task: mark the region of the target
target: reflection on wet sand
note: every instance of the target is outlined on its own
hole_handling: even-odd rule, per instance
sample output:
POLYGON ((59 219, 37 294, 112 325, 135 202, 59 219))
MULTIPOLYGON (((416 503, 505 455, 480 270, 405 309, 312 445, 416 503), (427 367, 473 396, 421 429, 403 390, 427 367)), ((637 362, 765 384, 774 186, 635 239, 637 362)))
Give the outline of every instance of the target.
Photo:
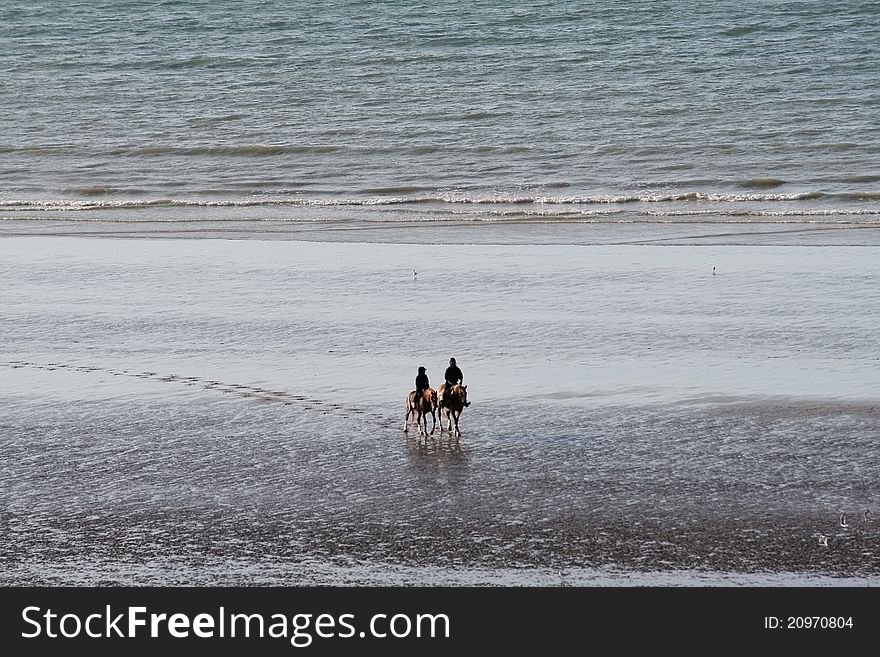
MULTIPOLYGON (((389 563, 412 568, 465 568, 497 573, 518 568, 573 571, 613 567, 624 571, 793 572, 867 577, 880 575, 880 523, 875 523, 877 464, 865 458, 880 427, 880 413, 873 405, 767 402, 673 407, 571 408, 557 405, 516 424, 500 422, 512 409, 489 404, 475 407, 464 435, 405 436, 392 418, 369 431, 352 432, 350 417, 343 410, 299 408, 244 399, 232 405, 223 395, 199 412, 199 406, 130 400, 90 405, 90 416, 69 407, 20 405, 6 416, 0 466, 7 475, 9 503, 2 517, 4 578, 7 583, 46 583, 38 564, 92 560, 96 577, 130 562, 133 573, 155 562, 180 568, 222 557, 231 561, 272 558, 287 569, 317 560, 324 564, 389 563)), ((382 581, 378 569, 359 581, 382 581)), ((72 579, 55 570, 58 583, 72 579)))
POLYGON ((0 514, 0 579, 7 583, 222 582, 246 580, 284 584, 290 575, 336 582, 465 581, 456 571, 494 582, 520 572, 520 581, 583 582, 586 573, 609 568, 637 574, 682 571, 762 577, 765 573, 880 577, 880 462, 872 458, 880 428, 876 350, 876 256, 871 249, 678 249, 670 247, 470 247, 190 241, 96 241, 0 239, 0 275, 8 282, 0 324, 8 352, 0 364, 0 477, 5 502, 0 514), (401 432, 402 404, 416 358, 408 348, 427 336, 435 369, 451 354, 469 352, 470 406, 462 418, 460 439, 438 430, 428 437, 401 432), (420 286, 439 281, 433 261, 463 273, 453 293, 437 285, 437 298, 413 311, 411 266, 418 255, 420 286), (459 315, 457 331, 434 330, 447 325, 453 306, 459 315))

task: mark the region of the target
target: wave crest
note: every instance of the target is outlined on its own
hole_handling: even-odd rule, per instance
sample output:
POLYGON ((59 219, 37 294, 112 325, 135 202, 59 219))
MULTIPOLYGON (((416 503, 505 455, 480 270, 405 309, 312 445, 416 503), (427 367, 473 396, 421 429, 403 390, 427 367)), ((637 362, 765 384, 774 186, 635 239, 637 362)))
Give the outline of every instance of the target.
MULTIPOLYGON (((187 208, 212 207, 328 207, 421 206, 428 205, 447 206, 509 206, 527 205, 543 207, 554 206, 577 208, 581 206, 684 203, 715 207, 707 208, 710 212, 724 212, 727 205, 739 203, 784 203, 822 199, 837 199, 847 202, 880 201, 880 192, 849 192, 836 194, 815 191, 781 194, 755 192, 735 193, 714 193, 688 192, 665 194, 638 194, 566 196, 528 195, 438 193, 417 187, 374 188, 370 190, 377 196, 313 198, 282 196, 257 196, 250 198, 221 199, 211 200, 203 198, 191 199, 169 198, 121 199, 106 200, 91 198, 117 194, 117 190, 97 185, 64 190, 86 198, 82 199, 20 200, 12 199, 0 200, 0 209, 7 211, 42 210, 89 210, 146 208, 159 206, 187 208)), ((880 212, 879 207, 865 212, 880 212)))

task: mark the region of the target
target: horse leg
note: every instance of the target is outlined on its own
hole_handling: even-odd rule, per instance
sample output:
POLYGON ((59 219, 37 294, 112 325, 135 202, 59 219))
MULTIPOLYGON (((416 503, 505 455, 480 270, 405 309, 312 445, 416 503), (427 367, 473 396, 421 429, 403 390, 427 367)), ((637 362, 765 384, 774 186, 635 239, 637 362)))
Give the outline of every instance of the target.
POLYGON ((437 424, 437 420, 436 415, 434 410, 432 408, 431 412, 432 418, 432 426, 431 435, 433 435, 435 431, 437 424))
POLYGON ((415 413, 416 409, 412 401, 412 399, 409 395, 405 401, 406 416, 405 414, 403 430, 404 432, 408 432, 408 428, 412 417, 415 413))
POLYGON ((459 427, 459 418, 460 412, 458 411, 453 411, 453 415, 455 423, 455 433, 456 437, 461 435, 459 427))

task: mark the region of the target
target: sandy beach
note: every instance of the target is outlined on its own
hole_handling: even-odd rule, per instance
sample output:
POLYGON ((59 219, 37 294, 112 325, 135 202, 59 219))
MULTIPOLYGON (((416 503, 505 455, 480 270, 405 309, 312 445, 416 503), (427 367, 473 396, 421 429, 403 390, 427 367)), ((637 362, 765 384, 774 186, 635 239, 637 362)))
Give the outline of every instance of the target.
POLYGON ((549 585, 877 585, 880 581, 880 467, 873 456, 880 423, 880 364, 874 336, 880 311, 876 231, 830 229, 821 248, 815 233, 762 226, 774 236, 723 235, 681 226, 639 237, 635 227, 608 228, 557 244, 533 232, 531 244, 522 244, 516 227, 497 227, 481 245, 478 232, 426 227, 416 237, 404 227, 344 242, 343 233, 221 240, 208 229, 196 240, 172 234, 107 238, 13 234, 10 222, 0 243, 3 353, 0 357, 0 481, 2 488, 0 579, 4 584, 549 585), (472 405, 462 414, 460 439, 402 431, 403 400, 421 364, 437 385, 450 355, 463 367, 472 405))

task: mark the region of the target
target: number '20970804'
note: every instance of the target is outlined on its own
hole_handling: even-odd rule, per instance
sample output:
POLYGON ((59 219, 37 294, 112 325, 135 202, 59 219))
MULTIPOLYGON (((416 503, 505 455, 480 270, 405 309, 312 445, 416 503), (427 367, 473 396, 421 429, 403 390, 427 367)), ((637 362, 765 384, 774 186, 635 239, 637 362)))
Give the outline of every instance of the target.
POLYGON ((764 616, 764 629, 853 629, 853 624, 852 617, 817 616, 791 616, 783 618, 772 616, 764 616))

